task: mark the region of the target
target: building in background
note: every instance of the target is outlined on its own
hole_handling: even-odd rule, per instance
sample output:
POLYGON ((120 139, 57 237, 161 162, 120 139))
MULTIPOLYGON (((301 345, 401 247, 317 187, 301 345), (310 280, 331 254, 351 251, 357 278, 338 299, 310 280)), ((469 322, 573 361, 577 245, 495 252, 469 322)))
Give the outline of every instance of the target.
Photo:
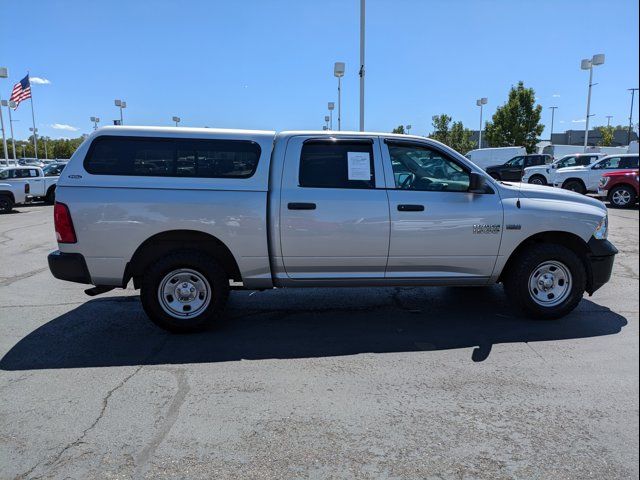
MULTIPOLYGON (((563 133, 554 133, 551 140, 554 145, 574 145, 579 146, 584 144, 584 130, 568 130, 563 133)), ((628 133, 626 129, 619 129, 614 131, 614 138, 611 146, 624 146, 628 145, 627 137, 628 133)), ((598 146, 602 138, 601 132, 596 129, 589 131, 589 146, 598 146)), ((479 136, 479 131, 475 130, 472 133, 471 140, 477 143, 479 136)), ((486 148, 493 147, 486 140, 483 133, 482 144, 481 148, 486 148)), ((633 130, 630 137, 631 141, 638 141, 638 134, 633 130)))

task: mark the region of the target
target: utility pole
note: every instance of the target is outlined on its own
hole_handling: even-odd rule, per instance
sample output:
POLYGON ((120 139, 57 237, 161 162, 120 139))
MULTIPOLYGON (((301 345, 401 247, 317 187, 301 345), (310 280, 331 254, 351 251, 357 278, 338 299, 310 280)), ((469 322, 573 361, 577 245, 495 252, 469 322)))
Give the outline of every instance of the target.
POLYGON ((359 72, 360 80, 360 102, 359 125, 359 131, 364 131, 365 115, 364 111, 365 107, 365 47, 365 0, 360 0, 360 68, 359 72))
POLYGON ((550 108, 552 112, 551 127, 550 140, 551 144, 553 144, 553 140, 552 137, 554 129, 554 122, 555 110, 559 108, 556 106, 552 106, 548 108, 550 108))
POLYGON ((633 123, 632 125, 633 109, 635 92, 638 91, 638 88, 630 88, 629 91, 631 91, 632 96, 631 99, 631 106, 629 120, 629 128, 628 133, 627 144, 629 144, 631 140, 631 134, 633 123))
POLYGON ((613 116, 612 115, 608 115, 606 116, 607 120, 607 127, 610 127, 611 118, 613 118, 613 116))

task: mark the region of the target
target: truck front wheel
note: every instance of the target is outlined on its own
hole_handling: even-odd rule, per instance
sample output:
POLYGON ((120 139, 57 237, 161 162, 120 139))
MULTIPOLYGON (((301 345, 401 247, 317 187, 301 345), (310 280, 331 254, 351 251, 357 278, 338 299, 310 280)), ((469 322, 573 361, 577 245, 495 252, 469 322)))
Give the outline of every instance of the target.
POLYGON ((48 190, 45 197, 45 201, 46 203, 51 205, 55 203, 55 184, 48 189, 48 190))
POLYGON ((513 303, 531 317, 541 319, 555 319, 564 316, 572 311, 578 304, 582 298, 586 287, 586 271, 582 260, 571 250, 561 245, 549 244, 535 244, 525 249, 512 263, 504 279, 504 286, 506 294, 513 303))
POLYGON ((197 251, 184 250, 170 254, 153 263, 144 273, 141 286, 141 302, 146 313, 155 324, 166 330, 176 333, 187 333, 203 330, 219 319, 224 309, 229 293, 229 285, 227 274, 214 259, 207 255, 197 251))

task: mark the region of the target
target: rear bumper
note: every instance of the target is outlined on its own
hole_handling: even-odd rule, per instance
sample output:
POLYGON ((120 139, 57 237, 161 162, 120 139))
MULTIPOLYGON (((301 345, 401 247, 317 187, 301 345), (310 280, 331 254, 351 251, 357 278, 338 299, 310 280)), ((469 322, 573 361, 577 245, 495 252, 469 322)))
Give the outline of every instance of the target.
POLYGON ((83 255, 76 253, 65 253, 58 251, 54 251, 48 255, 48 260, 49 268, 54 277, 62 280, 85 284, 92 284, 91 278, 83 255))
POLYGON ((600 288, 610 280, 612 272, 615 256, 618 252, 617 248, 607 240, 599 240, 592 238, 588 243, 589 251, 589 262, 590 270, 589 281, 587 287, 587 293, 592 294, 600 288))

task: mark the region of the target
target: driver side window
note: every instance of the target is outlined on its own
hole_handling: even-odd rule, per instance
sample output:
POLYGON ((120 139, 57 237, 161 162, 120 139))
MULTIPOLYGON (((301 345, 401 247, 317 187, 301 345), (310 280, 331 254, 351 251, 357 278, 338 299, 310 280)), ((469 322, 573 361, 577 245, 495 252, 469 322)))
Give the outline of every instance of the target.
POLYGON ((441 191, 466 192, 469 188, 469 172, 459 164, 440 152, 427 146, 419 145, 410 145, 403 143, 396 144, 389 142, 388 147, 392 165, 396 189, 424 191, 441 191))

